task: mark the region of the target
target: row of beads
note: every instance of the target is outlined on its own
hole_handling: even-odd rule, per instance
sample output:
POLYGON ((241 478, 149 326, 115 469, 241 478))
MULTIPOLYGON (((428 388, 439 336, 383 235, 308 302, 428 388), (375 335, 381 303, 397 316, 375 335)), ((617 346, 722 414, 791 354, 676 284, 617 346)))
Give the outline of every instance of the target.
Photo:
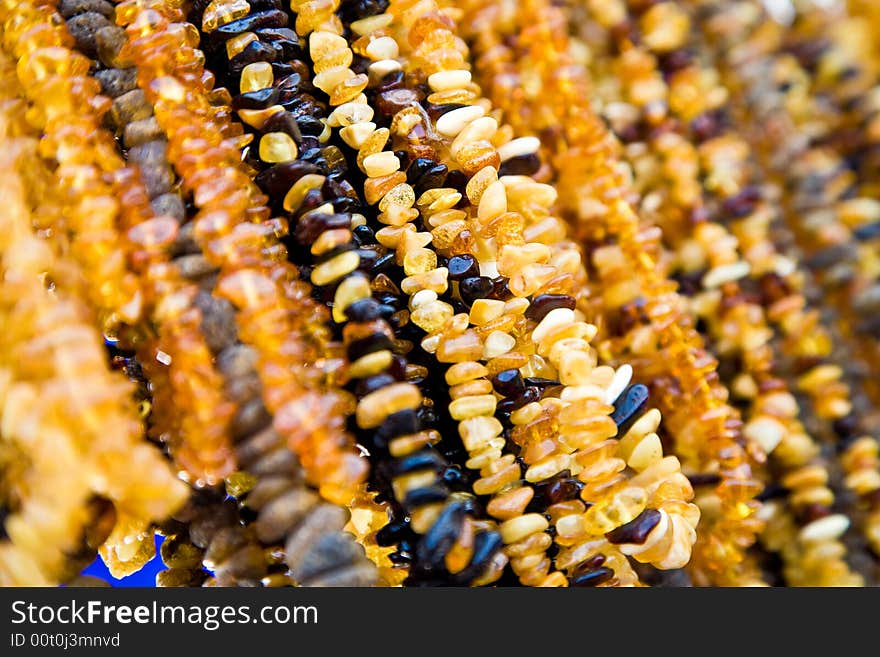
MULTIPOLYGON (((523 17, 521 25, 534 26, 522 42, 526 48, 534 44, 534 52, 528 52, 521 61, 535 63, 539 73, 550 87, 534 97, 534 102, 555 99, 557 93, 563 93, 566 100, 582 110, 560 121, 562 126, 573 125, 569 139, 571 151, 562 150, 562 155, 565 159, 557 158, 554 151, 548 153, 549 161, 559 168, 561 186, 566 175, 571 178, 568 184, 573 183, 575 173, 586 176, 578 183, 583 187, 583 181, 594 171, 597 183, 619 180, 619 175, 608 162, 613 162, 613 145, 585 102, 588 97, 580 87, 576 77, 577 73, 569 62, 566 67, 565 56, 564 34, 560 35, 558 30, 560 15, 544 5, 528 11, 528 20, 523 17), (549 57, 549 62, 540 64, 542 56, 549 57), (544 17, 536 21, 532 16, 544 17), (590 168, 594 162, 596 169, 590 168)), ((481 55, 478 61, 489 61, 503 50, 492 38, 484 28, 499 23, 516 30, 517 22, 511 22, 509 15, 499 19, 499 11, 489 7, 482 16, 471 22, 481 55)), ((529 109, 529 105, 519 105, 515 108, 510 107, 510 98, 522 98, 491 84, 491 78, 488 87, 497 101, 510 111, 510 116, 519 130, 528 131, 542 128, 540 121, 546 121, 547 110, 529 109), (537 125, 532 125, 529 117, 534 115, 537 119, 537 125)), ((610 247, 604 250, 597 250, 596 256, 600 271, 607 276, 610 263, 608 257, 612 252, 610 247)), ((594 192, 589 195, 609 204, 611 209, 625 210, 620 203, 603 199, 603 193, 594 192)), ((668 367, 668 354, 658 355, 655 366, 661 365, 668 367)), ((675 335, 677 327, 675 323, 666 323, 661 324, 670 335, 675 335)), ((626 265, 618 271, 630 278, 633 274, 633 267, 626 265)), ((583 204, 576 206, 585 214, 595 211, 595 207, 583 204)), ((677 398, 670 404, 669 409, 681 408, 681 399, 677 398)), ((645 231, 640 241, 648 240, 642 247, 650 242, 650 231, 645 231)), ((633 364, 637 364, 645 350, 636 351, 637 360, 633 364)), ((626 212, 622 217, 633 221, 635 216, 626 212)), ((677 449, 680 455, 689 453, 679 445, 677 449)), ((514 78, 509 75, 498 78, 506 82, 514 78)), ((618 259, 623 257, 623 252, 617 248, 618 259)), ((645 254, 640 254, 639 262, 644 263, 645 254)), ((610 281, 606 289, 609 293, 612 289, 610 281)), ((512 61, 501 56, 500 62, 512 61)), ((614 226, 614 222, 608 219, 609 227, 614 226)), ((684 437, 685 431, 674 435, 684 437)), ((666 306, 670 311, 676 306, 666 306)), ((525 7, 522 16, 527 16, 525 7)), ((705 458, 711 458, 711 454, 707 454, 705 458)), ((606 297, 613 304, 613 299, 606 297)))
POLYGON ((264 198, 251 182, 237 154, 246 141, 232 126, 225 108, 212 108, 205 96, 214 79, 203 72, 200 52, 193 48, 197 36, 188 31, 185 23, 172 23, 156 9, 165 10, 171 19, 180 19, 179 13, 162 6, 152 9, 121 2, 117 9, 117 21, 128 26, 130 52, 139 60, 138 81, 155 106, 157 120, 169 138, 168 156, 200 210, 194 221, 194 235, 207 260, 221 269, 214 292, 237 308, 236 322, 242 342, 256 348, 265 407, 274 418, 274 425, 299 456, 310 480, 327 499, 343 504, 353 497, 356 485, 366 475, 366 463, 354 453, 352 437, 344 431, 346 397, 331 389, 323 389, 323 381, 339 368, 339 361, 329 356, 323 309, 310 300, 308 288, 299 282, 296 270, 286 263, 284 247, 276 240, 277 224, 269 220, 264 198), (308 363, 324 362, 327 372, 308 363))
MULTIPOLYGON (((784 175, 796 181, 792 194, 784 197, 786 216, 797 238, 807 240, 807 264, 818 276, 832 302, 838 292, 843 292, 842 316, 838 323, 847 337, 852 298, 859 298, 859 287, 866 282, 851 271, 864 260, 841 246, 859 232, 857 227, 865 218, 870 202, 867 198, 835 201, 835 194, 843 193, 851 183, 852 172, 840 160, 833 146, 818 145, 813 147, 801 140, 784 140, 786 162, 784 175), (837 216, 824 212, 822 208, 836 204, 841 213, 837 216), (794 158, 803 164, 792 169, 786 164, 794 158), (803 215, 813 216, 810 221, 799 221, 803 215), (813 245, 830 245, 816 251, 813 245), (833 264, 832 271, 822 272, 833 264)), ((717 43, 719 59, 737 91, 744 80, 756 79, 764 95, 760 105, 754 104, 754 98, 740 94, 736 98, 739 103, 748 103, 762 120, 777 125, 780 131, 795 130, 794 124, 815 114, 818 109, 810 105, 803 92, 811 77, 790 54, 773 52, 780 47, 779 29, 757 28, 764 9, 752 6, 733 21, 723 24, 724 9, 710 4, 708 30, 717 43)), ((856 440, 860 424, 866 430, 876 430, 876 421, 867 416, 868 404, 855 404, 860 413, 834 425, 834 434, 844 440, 837 448, 845 455, 851 447, 857 455, 869 439, 856 440)), ((837 79, 841 70, 837 66, 848 60, 825 44, 804 60, 807 66, 817 66, 833 79, 837 79), (819 64, 824 55, 827 63, 819 64)), ((872 478, 868 470, 860 470, 860 475, 854 480, 847 480, 847 488, 858 480, 856 491, 869 508, 878 508, 871 502, 872 478)), ((868 512, 863 528, 870 545, 876 526, 875 514, 868 512)), ((780 162, 761 150, 762 160, 770 172, 782 173, 780 162)), ((870 356, 871 348, 857 341, 854 352, 861 357, 870 356)), ((809 52, 808 42, 803 42, 794 51, 809 52)), ((869 393, 874 393, 871 378, 863 380, 869 393)), ((854 364, 860 361, 849 357, 840 361, 854 364)), ((852 83, 858 88, 865 80, 853 79, 852 83)), ((806 375, 802 383, 808 388, 812 383, 806 375)), ((766 136, 762 135, 757 143, 766 143, 766 136)), ((846 95, 848 83, 840 88, 846 95)), ((813 127, 826 129, 817 121, 813 127)), ((851 25, 856 35, 859 26, 851 25)), ((829 135, 837 130, 830 125, 829 135)), ((861 401, 854 394, 853 403, 861 401)))
MULTIPOLYGON (((181 303, 196 294, 168 264, 167 250, 177 237, 177 217, 156 214, 177 207, 182 216, 183 202, 167 202, 167 185, 142 185, 143 167, 124 167, 111 137, 99 127, 99 118, 108 110, 107 99, 97 95, 93 79, 80 76, 93 100, 89 104, 101 110, 92 117, 91 133, 80 133, 80 138, 100 149, 94 163, 112 173, 114 198, 85 196, 107 210, 107 214, 90 214, 88 226, 94 225, 94 216, 107 217, 101 232, 105 239, 126 246, 129 252, 110 257, 94 243, 90 243, 89 256, 125 265, 138 279, 142 321, 113 329, 120 341, 136 349, 157 383, 160 378, 168 385, 156 386, 154 435, 168 441, 178 467, 195 481, 214 481, 232 469, 224 419, 234 411, 218 394, 219 379, 212 370, 210 356, 198 331, 199 312, 181 303), (170 400, 190 406, 193 412, 182 415, 173 411, 170 400), (150 207, 150 186, 159 205, 150 207)), ((110 120, 125 128, 126 139, 135 147, 145 138, 144 147, 156 145, 157 129, 149 117, 151 110, 139 91, 131 89, 109 104, 110 120)), ((115 29, 101 13, 76 14, 76 3, 64 3, 60 9, 71 16, 71 29, 77 31, 76 17, 83 16, 91 22, 100 19, 101 27, 100 54, 107 62, 118 60, 121 43, 115 29)), ((44 18, 60 43, 71 39, 63 22, 47 6, 44 18)), ((57 129, 64 140, 76 138, 64 112, 44 127, 51 135, 57 129)), ((85 175, 99 176, 101 170, 84 164, 80 166, 59 166, 59 177, 64 170, 76 175, 79 184, 85 185, 85 175)), ((56 146, 47 140, 44 156, 56 158, 60 164, 73 153, 62 139, 56 146)), ((169 179, 167 165, 152 167, 157 173, 146 180, 169 179)), ((116 76, 133 85, 133 72, 116 76)), ((44 93, 34 93, 34 103, 46 103, 44 93)), ((51 233, 59 241, 66 232, 59 229, 51 233)), ((98 306, 102 312, 111 313, 113 308, 98 306)), ((102 7, 105 13, 112 14, 112 6, 102 7)), ((71 60, 85 63, 79 54, 71 60)), ((75 243, 77 229, 71 226, 75 243)), ((33 117, 48 116, 45 111, 33 117)), ((49 102, 59 102, 57 95, 49 102)))
MULTIPOLYGON (((397 501, 410 510, 412 531, 425 536, 415 548, 416 559, 411 568, 410 580, 441 577, 444 570, 452 580, 490 583, 499 577, 506 562, 497 556, 498 536, 486 523, 473 520, 474 503, 455 494, 450 498, 446 484, 437 476, 447 468, 430 447, 439 437, 414 424, 409 435, 390 434, 387 449, 392 458, 391 488, 397 501), (442 548, 432 547, 442 540, 450 542, 442 548)), ((362 188, 367 205, 378 205, 378 223, 401 227, 417 217, 414 191, 393 154, 386 163, 379 154, 391 134, 387 128, 378 129, 363 91, 371 78, 377 80, 376 64, 369 65, 368 74, 355 74, 348 66, 355 56, 341 35, 342 27, 329 17, 311 16, 306 6, 297 16, 297 30, 309 39, 309 51, 315 71, 313 84, 327 95, 333 110, 326 121, 329 128, 339 128, 339 136, 348 146, 358 149, 357 164, 367 177, 362 188)), ((394 334, 372 319, 374 333, 370 336, 349 321, 344 330, 350 350, 360 341, 376 343, 360 356, 359 376, 369 393, 360 400, 357 417, 360 428, 379 427, 397 413, 412 411, 422 404, 423 397, 413 383, 397 383, 384 372, 394 370, 391 349, 380 349, 394 334), (370 411, 366 403, 376 400, 387 405, 380 416, 370 411), (386 338, 377 342, 377 334, 386 338)), ((359 311, 371 298, 373 292, 363 277, 349 276, 336 287, 333 309, 353 320, 370 318, 359 311)), ((429 279, 438 284, 443 271, 436 268, 436 257, 414 251, 405 262, 399 249, 397 262, 403 265, 405 276, 398 289, 409 295, 421 287, 420 281, 429 279)), ((389 63, 397 48, 386 41, 372 47, 373 59, 389 63)), ((385 239, 382 229, 374 234, 382 249, 397 247, 397 243, 385 239)), ((409 320, 419 316, 410 304, 409 320)), ((360 18, 361 26, 371 18, 360 18)), ((406 323, 400 315, 397 324, 406 323)))
MULTIPOLYGON (((775 476, 790 490, 789 504, 803 526, 803 537, 812 536, 812 523, 830 512, 835 497, 828 484, 827 464, 819 455, 820 446, 798 421, 799 405, 780 377, 780 362, 769 339, 774 335, 768 320, 773 316, 786 336, 793 332, 809 346, 829 342, 821 326, 817 332, 818 311, 802 314, 804 297, 789 297, 782 303, 791 309, 782 317, 749 300, 747 285, 759 289, 759 278, 769 272, 786 281, 782 267, 793 268, 793 263, 778 253, 766 234, 770 209, 757 204, 758 189, 749 187, 748 146, 741 138, 721 128, 693 130, 697 118, 725 112, 726 91, 705 81, 718 78, 712 67, 674 55, 684 51, 688 29, 658 46, 650 36, 659 9, 664 9, 664 21, 689 23, 685 13, 658 4, 640 17, 638 25, 647 31, 631 30, 630 37, 641 44, 624 50, 621 61, 642 59, 645 73, 657 75, 652 61, 657 57, 676 62, 667 85, 659 81, 640 109, 613 98, 621 108, 627 107, 645 123, 657 123, 647 143, 640 141, 637 123, 618 120, 617 130, 628 139, 626 154, 635 172, 635 183, 644 199, 642 206, 647 216, 655 217, 676 256, 668 258, 686 279, 685 293, 693 296, 694 313, 703 319, 715 341, 713 350, 721 359, 736 359, 736 378, 722 378, 733 392, 749 401, 743 433, 770 454, 775 476), (677 223, 700 212, 701 221, 685 240, 678 237, 687 234, 677 223), (736 218, 729 232, 722 223, 731 214, 736 218), (687 84, 700 86, 700 93, 687 93, 687 84), (707 269, 698 284, 692 274, 707 269), (684 103, 679 97, 709 100, 684 103)), ((823 561, 826 571, 816 583, 858 583, 842 559, 823 561)), ((846 387, 840 399, 826 384, 822 410, 829 409, 835 418, 850 412, 846 387)), ((624 78, 621 94, 632 99, 629 78, 624 78)), ((816 352, 808 346, 808 355, 815 358, 816 352)), ((818 378, 818 369, 807 375, 818 378)))
MULTIPOLYGON (((4 441, 11 454, 21 454, 25 459, 7 461, 2 479, 3 504, 13 512, 4 519, 4 540, 0 541, 0 581, 7 585, 50 583, 67 580, 92 559, 99 545, 107 554, 140 542, 143 533, 152 546, 151 524, 164 518, 184 501, 185 490, 155 448, 142 441, 142 426, 135 407, 132 386, 108 368, 100 334, 92 327, 94 318, 78 298, 47 292, 40 275, 75 274, 77 266, 58 262, 47 245, 34 235, 30 201, 45 194, 58 195, 45 169, 24 165, 23 156, 36 157, 37 142, 17 136, 31 130, 13 116, 25 117, 22 104, 3 97, 0 133, 5 139, 2 184, 6 210, 3 215, 3 306, 4 342, 2 350, 4 441)), ((5 55, 2 62, 4 95, 16 89, 5 55)))
MULTIPOLYGON (((249 156, 259 171, 255 180, 285 212, 292 212, 289 246, 306 248, 318 262, 311 269, 311 279, 319 296, 335 296, 333 319, 346 326, 343 335, 353 361, 350 373, 354 378, 372 377, 391 363, 391 351, 380 347, 372 332, 376 327, 371 286, 358 268, 364 266, 375 272, 381 271, 389 260, 362 240, 353 243, 352 229, 362 226, 364 219, 348 213, 357 203, 356 194, 339 175, 335 167, 342 164, 339 149, 334 146, 321 148, 328 135, 313 132, 313 127, 323 125, 305 112, 310 108, 321 111, 314 98, 292 98, 295 91, 310 84, 308 73, 297 60, 280 62, 273 50, 249 48, 255 41, 250 38, 248 47, 229 58, 229 85, 240 88, 241 94, 232 100, 239 117, 258 133, 261 146, 258 152, 249 156), (348 308, 359 307, 362 327, 346 322, 348 308), (237 57, 244 64, 239 75, 235 73, 237 57), (269 142, 273 144, 272 148, 262 146, 269 142)), ((258 27, 257 35, 268 25, 274 33, 260 36, 272 44, 272 36, 283 38, 289 55, 299 56, 298 35, 282 27, 288 17, 274 7, 262 11, 218 14, 224 5, 217 3, 191 15, 207 30, 205 44, 219 53, 224 39, 228 45, 235 39, 248 40, 248 28, 258 27)), ((380 395, 367 395, 358 406, 358 418, 367 422, 387 405, 380 395)), ((393 394, 387 402, 408 404, 414 396, 406 394, 397 400, 393 394)), ((393 333, 388 324, 378 335, 387 343, 393 333)), ((421 440, 433 441, 430 432, 421 432, 421 440)), ((390 415, 411 407, 402 406, 391 410, 390 415)), ((413 384, 407 384, 406 392, 417 390, 413 384)), ((401 387, 388 392, 402 392, 401 387)))
MULTIPOLYGON (((551 264, 543 267, 544 271, 536 275, 536 271, 527 269, 532 262, 539 266, 548 257, 539 255, 535 261, 528 260, 536 255, 532 252, 548 248, 541 244, 523 245, 518 251, 515 247, 522 245, 522 237, 517 238, 516 225, 522 226, 523 220, 516 211, 522 209, 522 213, 534 221, 535 216, 545 220, 544 225, 558 221, 549 216, 546 210, 541 211, 540 206, 522 207, 521 200, 530 197, 547 198, 539 185, 530 184, 521 178, 512 176, 507 179, 498 180, 496 166, 488 165, 482 168, 473 165, 473 161, 467 159, 467 154, 479 152, 484 157, 490 157, 494 149, 489 140, 493 138, 496 123, 494 119, 480 120, 483 113, 481 106, 471 106, 471 109, 481 109, 479 113, 467 109, 468 115, 464 117, 464 112, 454 109, 446 115, 441 115, 435 126, 428 122, 425 129, 429 132, 435 130, 442 134, 444 129, 448 132, 444 139, 450 143, 450 152, 456 153, 464 162, 464 171, 470 168, 476 172, 466 189, 468 200, 477 208, 477 221, 475 235, 480 236, 487 242, 494 239, 501 247, 497 260, 488 254, 489 262, 480 262, 484 268, 509 271, 508 295, 514 294, 518 297, 509 301, 513 316, 522 319, 527 315, 539 323, 532 335, 519 329, 516 334, 526 338, 525 343, 537 341, 543 344, 544 351, 537 357, 540 362, 553 351, 554 346, 566 346, 556 343, 568 338, 567 346, 574 351, 566 356, 564 349, 560 348, 555 351, 556 359, 551 357, 552 363, 571 376, 570 381, 562 382, 567 385, 581 382, 577 376, 588 376, 590 371, 584 371, 582 367, 590 362, 588 343, 577 336, 589 337, 590 332, 589 327, 577 323, 571 310, 561 307, 556 310, 547 307, 539 314, 528 312, 529 303, 522 303, 528 294, 535 294, 536 299, 551 302, 552 292, 564 292, 565 273, 560 279, 554 279, 554 268, 551 264), (504 209, 496 209, 496 206, 507 202, 504 182, 508 182, 511 190, 508 218, 514 222, 505 226, 503 221, 491 227, 492 221, 504 213, 504 209), (522 284, 535 285, 535 279, 542 275, 546 276, 548 288, 527 289, 522 284), (479 230, 481 219, 497 232, 486 234, 485 230, 479 230), (447 125, 443 122, 445 116, 452 117, 461 125, 447 125), (586 358, 578 358, 578 344, 587 349, 586 358), (547 318, 545 327, 540 325, 546 314, 547 318), (578 326, 584 326, 583 332, 578 326), (559 358, 563 359, 559 362, 554 362, 559 358), (557 288, 552 285, 564 286, 557 288), (463 115, 458 117, 456 112, 463 115)), ((475 485, 475 491, 482 493, 497 493, 513 484, 512 489, 506 490, 510 497, 500 499, 496 507, 505 516, 514 511, 518 517, 529 502, 528 489, 523 490, 515 483, 519 473, 519 468, 513 461, 507 462, 508 457, 502 456, 500 448, 491 444, 492 436, 499 434, 502 426, 495 421, 495 430, 489 422, 474 423, 482 416, 478 414, 471 417, 467 417, 471 410, 463 401, 464 397, 459 397, 453 400, 452 413, 464 413, 462 425, 471 435, 478 450, 468 463, 469 467, 484 468, 485 486, 479 480, 475 485), (495 464, 493 458, 498 461, 499 465, 495 464), (509 475, 513 476, 512 482, 509 475)), ((505 302, 479 299, 473 302, 471 315, 476 318, 477 329, 468 336, 467 323, 463 320, 461 328, 454 329, 455 319, 452 315, 452 307, 442 302, 437 302, 431 297, 426 303, 448 308, 450 325, 445 332, 452 331, 451 342, 440 341, 436 348, 432 343, 425 344, 435 336, 430 335, 422 342, 424 348, 435 351, 440 361, 460 352, 467 357, 468 351, 473 351, 474 356, 486 358, 486 346, 481 345, 479 339, 467 348, 469 336, 480 338, 480 328, 491 336, 488 330, 498 332, 495 327, 502 327, 506 324, 502 318, 505 308, 505 302), (486 321, 481 321, 481 315, 488 311, 492 316, 486 321), (477 309, 477 301, 485 301, 486 309, 481 305, 477 309), (474 347, 480 347, 480 352, 474 351, 474 347), (444 348, 448 344, 448 353, 444 348), (491 304, 498 306, 493 308, 491 304)), ((491 357, 487 362, 488 370, 476 361, 461 361, 453 356, 449 361, 457 364, 447 373, 447 380, 452 386, 473 387, 488 373, 494 373, 496 379, 500 377, 510 379, 510 383, 514 384, 517 373, 516 369, 502 369, 497 363, 505 362, 506 366, 515 365, 525 366, 529 361, 526 356, 512 352, 506 354, 506 350, 496 356, 494 367, 491 357), (523 362, 517 362, 517 358, 523 358, 523 362)), ((529 449, 525 453, 532 456, 537 463, 526 463, 535 466, 530 473, 526 473, 526 478, 533 481, 551 477, 565 470, 569 462, 568 455, 572 453, 574 447, 557 445, 557 449, 561 447, 564 451, 557 454, 539 450, 546 450, 546 446, 538 448, 538 452, 529 449)), ((553 416, 560 407, 549 398, 544 407, 537 403, 533 403, 519 415, 512 414, 516 407, 505 409, 511 420, 526 424, 533 421, 537 425, 553 425, 553 416)), ((439 23, 439 32, 449 34, 447 25, 443 17, 436 14, 431 14, 429 4, 422 8, 429 13, 423 16, 419 11, 403 8, 395 8, 392 3, 391 10, 400 12, 403 17, 402 23, 410 22, 414 31, 422 29, 437 29, 439 23)), ((456 93, 455 88, 449 86, 455 80, 460 80, 459 84, 469 82, 469 75, 462 75, 462 71, 437 71, 433 72, 429 69, 415 74, 428 76, 428 82, 449 92, 449 98, 439 98, 443 93, 438 91, 433 100, 442 102, 453 97, 456 93)), ((433 222, 430 205, 444 198, 439 192, 451 199, 437 208, 442 213, 450 203, 454 205, 462 196, 453 190, 441 190, 424 200, 420 199, 417 203, 429 225, 436 225, 442 221, 433 222)), ((546 563, 540 559, 522 559, 522 570, 521 575, 536 581, 535 577, 546 568, 546 563)), ((540 531, 542 527, 546 527, 545 523, 538 524, 536 518, 526 516, 523 520, 504 517, 511 529, 509 536, 514 538, 520 526, 533 525, 540 531)), ((449 262, 466 266, 468 259, 476 265, 472 257, 467 251, 457 252, 454 247, 450 249, 437 249, 450 257, 449 262)), ((575 425, 579 413, 583 413, 582 417, 590 418, 601 406, 596 407, 587 403, 585 407, 574 409, 581 404, 573 404, 567 415, 575 425)), ((515 543, 522 539, 523 544, 510 548, 515 552, 519 549, 533 548, 535 540, 523 540, 532 536, 537 539, 534 529, 517 536, 515 543)), ((613 371, 608 370, 609 376, 601 369, 596 371, 596 382, 603 380, 605 387, 609 385, 613 371)), ((571 515, 575 509, 570 504, 561 515, 569 516, 568 521, 570 528, 579 514, 571 515)), ((441 59, 426 53, 423 48, 422 54, 412 56, 422 58, 416 61, 435 62, 441 59)), ((474 398, 476 402, 485 397, 488 401, 492 396, 476 391, 474 398)), ((485 411, 490 417, 495 409, 494 399, 492 404, 487 404, 485 411)), ((574 304, 574 300, 565 301, 565 297, 557 295, 556 302, 574 304)), ((443 35, 425 41, 432 43, 442 43, 443 35)), ((602 450, 592 452, 591 457, 601 460, 602 450)), ((383 21, 382 28, 394 28, 394 22, 383 21)), ((408 39, 404 41, 415 44, 418 53, 418 40, 408 39)), ((374 37, 376 42, 387 38, 385 34, 374 37)), ((598 505, 591 517, 599 514, 599 510, 604 505, 598 505)), ((514 337, 507 349, 512 348, 518 341, 514 337)), ((528 435, 528 430, 520 434, 521 439, 528 435)), ((616 432, 616 427, 612 424, 611 436, 616 432)), ((462 290, 464 281, 459 281, 459 290, 462 290)), ((464 212, 458 212, 462 219, 467 216, 464 212)), ((364 36, 360 43, 369 38, 370 34, 364 36)), ((456 166, 456 162, 452 159, 449 166, 456 166)), ((559 248, 560 253, 569 253, 563 248, 559 248)), ((576 471, 580 471, 580 466, 572 465, 576 471)), ((516 388, 515 384, 507 389, 512 391, 516 388)), ((480 404, 470 404, 476 408, 481 408, 480 404)), ((509 149, 511 156, 516 145, 509 149)), ((591 502, 598 502, 596 498, 591 498, 591 502)), ((577 431, 583 431, 582 427, 578 426, 577 431)), ((533 345, 526 353, 535 349, 533 345)), ((465 221, 457 220, 462 226, 465 221)), ((411 66, 411 62, 407 60, 406 65, 411 66)), ((637 509, 632 515, 639 515, 637 509)), ((628 518, 619 522, 625 524, 628 518)), ((582 449, 585 453, 593 450, 582 449)), ((530 140, 526 140, 523 145, 527 145, 530 140)), ((485 382, 491 386, 487 379, 483 378, 485 382)), ((609 495, 608 502, 614 499, 609 495)), ((490 386, 485 392, 492 391, 490 386)), ((577 434, 572 432, 571 439, 577 434)), ((616 395, 612 394, 610 398, 614 399, 616 395)), ((531 556, 530 552, 522 556, 531 556)), ((425 317, 432 316, 426 312, 425 317)), ((463 433, 464 439, 469 437, 463 433)), ((516 562, 513 569, 517 569, 516 562)))

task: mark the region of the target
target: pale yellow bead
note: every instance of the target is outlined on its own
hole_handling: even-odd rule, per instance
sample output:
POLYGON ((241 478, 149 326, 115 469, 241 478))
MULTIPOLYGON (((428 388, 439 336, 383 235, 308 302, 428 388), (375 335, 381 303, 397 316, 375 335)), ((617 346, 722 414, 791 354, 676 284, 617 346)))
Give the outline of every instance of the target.
POLYGON ((286 133, 282 132, 271 132, 263 135, 259 144, 259 156, 261 160, 267 163, 281 163, 294 161, 298 155, 298 149, 296 144, 292 137, 286 133))
POLYGON ((356 269, 360 263, 360 258, 356 251, 347 251, 317 266, 312 270, 311 277, 311 282, 318 286, 327 285, 342 278, 356 269))
POLYGON ((523 515, 503 522, 499 527, 499 531, 503 541, 507 544, 514 543, 523 539, 532 534, 546 531, 549 527, 549 523, 542 515, 533 513, 523 515))
POLYGON ((272 87, 274 83, 274 76, 271 65, 267 62, 256 62, 246 65, 242 71, 240 81, 240 88, 242 93, 247 93, 272 87))

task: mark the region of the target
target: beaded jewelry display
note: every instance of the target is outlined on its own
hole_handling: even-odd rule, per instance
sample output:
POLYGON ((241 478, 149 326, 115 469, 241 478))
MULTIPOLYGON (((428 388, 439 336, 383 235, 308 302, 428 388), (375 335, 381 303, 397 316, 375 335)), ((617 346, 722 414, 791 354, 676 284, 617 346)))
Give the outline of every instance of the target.
POLYGON ((779 21, 758 2, 477 0, 0 0, 0 170, 5 199, 0 316, 5 328, 0 366, 0 584, 101 584, 78 574, 98 552, 116 576, 133 573, 153 557, 153 534, 162 535, 160 586, 412 586, 873 585, 880 575, 880 465, 876 325, 877 240, 875 19, 863 2, 827 9, 801 3, 779 21), (76 467, 58 467, 51 450, 60 449, 76 467))

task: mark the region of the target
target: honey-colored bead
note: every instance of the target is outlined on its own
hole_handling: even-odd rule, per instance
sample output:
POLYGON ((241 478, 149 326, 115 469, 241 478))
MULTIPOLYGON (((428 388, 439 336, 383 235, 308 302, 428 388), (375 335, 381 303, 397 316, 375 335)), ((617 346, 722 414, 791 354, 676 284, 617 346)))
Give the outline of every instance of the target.
POLYGON ((317 286, 328 285, 334 281, 339 280, 356 269, 360 263, 360 258, 356 251, 347 251, 315 267, 312 271, 310 278, 312 283, 317 286))
POLYGON ((260 139, 259 148, 259 156, 262 161, 269 163, 280 163, 294 161, 298 155, 298 150, 295 141, 287 133, 277 132, 265 133, 260 139))
POLYGON ((403 410, 416 408, 422 403, 422 397, 418 388, 412 384, 404 383, 396 383, 369 394, 359 401, 356 413, 356 419, 359 426, 364 429, 377 428, 387 416, 403 410))
POLYGON ((647 501, 644 490, 640 488, 630 487, 619 492, 606 501, 597 502, 586 511, 583 517, 585 531, 593 535, 601 535, 633 520, 646 508, 647 501))
POLYGON ((453 337, 442 341, 436 353, 436 357, 440 362, 449 363, 456 363, 460 362, 478 360, 482 357, 483 351, 483 342, 474 331, 467 331, 459 336, 453 337))
POLYGON ((534 490, 530 487, 520 487, 496 496, 487 504, 487 512, 493 517, 503 521, 512 519, 521 516, 523 512, 533 498, 534 494, 534 490))
POLYGON ((202 22, 202 30, 208 33, 212 32, 221 26, 248 15, 251 10, 250 4, 245 0, 212 0, 204 10, 202 22))
POLYGON ((264 89, 271 88, 274 83, 274 76, 271 65, 267 62, 257 62, 246 65, 242 71, 240 81, 240 88, 243 94, 264 89))

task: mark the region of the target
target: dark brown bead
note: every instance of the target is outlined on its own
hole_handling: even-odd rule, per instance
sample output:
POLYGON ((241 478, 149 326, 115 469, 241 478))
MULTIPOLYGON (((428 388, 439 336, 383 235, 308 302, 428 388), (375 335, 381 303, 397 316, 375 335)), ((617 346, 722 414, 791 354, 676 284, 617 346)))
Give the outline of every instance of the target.
POLYGON ((539 156, 535 153, 531 153, 524 155, 516 156, 508 159, 502 162, 499 171, 499 176, 512 175, 521 175, 532 176, 541 168, 541 162, 539 156))
POLYGON ((417 105, 422 99, 416 91, 404 88, 385 91, 378 94, 376 101, 376 108, 383 114, 389 117, 393 116, 398 112, 408 107, 417 105))
POLYGON ((571 579, 570 584, 573 587, 593 587, 610 580, 614 577, 614 571, 606 567, 600 567, 576 576, 571 579))
POLYGON ((539 323, 551 310, 561 308, 574 309, 576 304, 574 298, 568 295, 550 294, 541 294, 534 298, 526 312, 526 317, 539 323))
POLYGON ((633 520, 609 532, 605 535, 609 542, 613 544, 631 543, 640 545, 644 543, 648 535, 657 525, 660 521, 662 516, 658 510, 647 508, 633 520))
POLYGON ((479 267, 475 257, 469 254, 464 255, 458 255, 450 257, 447 263, 447 267, 449 271, 449 278, 453 280, 459 280, 467 278, 479 277, 479 267))
POLYGON ((237 342, 237 332, 235 326, 235 311, 231 303, 226 300, 214 296, 206 292, 199 292, 195 298, 195 304, 201 311, 202 316, 200 328, 210 349, 215 353, 219 353, 237 342))
POLYGON ((350 215, 344 214, 333 214, 312 213, 301 216, 294 227, 294 235, 297 241, 301 244, 311 244, 324 232, 329 230, 349 227, 351 223, 351 219, 350 215))
POLYGON ((525 387, 522 375, 518 369, 509 369, 498 373, 492 379, 493 386, 496 392, 504 397, 513 397, 520 394, 525 387))
POLYGON ((482 276, 475 276, 462 279, 459 285, 459 292, 464 303, 470 306, 475 300, 488 297, 494 290, 494 285, 492 279, 482 276))
POLYGON ((211 33, 211 40, 224 40, 243 33, 261 28, 277 28, 286 27, 288 22, 288 17, 286 12, 275 9, 259 12, 253 12, 246 16, 221 26, 211 33))
POLYGON ((253 181, 271 198, 283 199, 285 195, 296 182, 305 175, 321 173, 321 169, 315 164, 301 160, 297 160, 290 162, 280 163, 268 168, 257 175, 253 181))
POLYGON ((170 192, 174 181, 174 175, 170 166, 166 164, 141 166, 141 176, 147 192, 150 197, 153 198, 170 192))

